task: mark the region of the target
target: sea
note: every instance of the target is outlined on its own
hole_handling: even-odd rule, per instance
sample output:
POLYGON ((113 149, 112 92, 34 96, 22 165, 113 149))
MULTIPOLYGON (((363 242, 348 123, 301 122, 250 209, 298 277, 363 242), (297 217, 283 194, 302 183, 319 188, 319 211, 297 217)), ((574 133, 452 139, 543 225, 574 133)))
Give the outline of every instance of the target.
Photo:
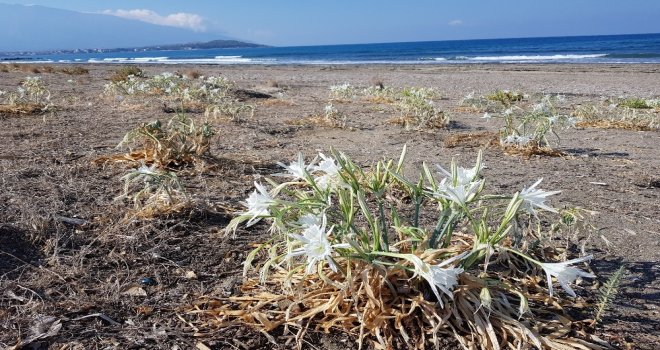
POLYGON ((246 48, 154 51, 129 50, 118 52, 95 52, 24 54, 0 54, 0 61, 9 62, 68 63, 113 63, 122 64, 139 63, 162 64, 211 64, 222 65, 239 64, 284 65, 401 64, 477 64, 492 63, 505 64, 528 63, 566 63, 611 64, 660 63, 660 33, 650 34, 587 36, 493 39, 360 44, 342 45, 246 48))

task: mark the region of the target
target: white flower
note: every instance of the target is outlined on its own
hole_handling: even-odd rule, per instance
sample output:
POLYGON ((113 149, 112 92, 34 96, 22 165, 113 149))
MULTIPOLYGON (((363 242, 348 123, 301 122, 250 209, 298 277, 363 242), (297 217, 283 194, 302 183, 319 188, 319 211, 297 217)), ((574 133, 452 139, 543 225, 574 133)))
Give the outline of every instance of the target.
POLYGON ((513 113, 513 109, 511 108, 506 109, 503 113, 503 114, 507 116, 512 114, 513 113))
POLYGON ((323 153, 319 153, 319 157, 320 156, 322 160, 320 161, 318 165, 314 166, 313 170, 323 172, 328 175, 334 175, 338 174, 339 170, 339 169, 335 162, 335 159, 331 157, 327 156, 326 157, 323 153))
POLYGON ((278 174, 276 175, 290 176, 296 179, 303 179, 306 177, 306 173, 312 170, 312 165, 305 165, 303 156, 300 152, 298 155, 298 160, 291 162, 288 166, 283 163, 279 162, 277 164, 287 170, 289 174, 278 174))
POLYGON ((571 117, 567 118, 567 125, 570 127, 575 127, 578 121, 578 119, 574 117, 571 117))
POLYGON ((447 177, 441 181, 438 187, 438 191, 433 193, 434 196, 444 198, 452 201, 462 206, 471 201, 477 193, 483 182, 483 180, 464 183, 459 183, 456 185, 446 183, 447 177))
POLYGON ((581 270, 575 267, 569 265, 575 264, 591 260, 593 256, 587 256, 580 258, 558 263, 541 263, 541 266, 546 274, 549 292, 550 296, 553 296, 552 277, 555 277, 562 287, 570 296, 575 297, 575 293, 571 288, 569 284, 575 281, 578 277, 595 278, 596 276, 590 273, 581 270))
POLYGON ((536 189, 536 186, 540 184, 543 179, 541 178, 536 182, 528 188, 525 188, 521 191, 519 196, 523 201, 522 207, 530 213, 536 215, 536 213, 534 209, 535 207, 557 213, 557 210, 545 204, 546 197, 556 194, 560 193, 562 191, 552 191, 548 192, 540 189, 536 189))
POLYGON ((324 110, 326 115, 329 115, 337 113, 337 109, 331 104, 333 103, 329 103, 329 104, 325 106, 324 110))
POLYGON ((247 222, 246 226, 248 227, 254 224, 259 221, 261 217, 270 215, 269 207, 276 202, 270 195, 265 187, 259 183, 255 182, 254 184, 257 189, 251 193, 247 199, 245 203, 249 211, 242 213, 242 215, 250 215, 253 217, 247 222))
POLYGON ((541 113, 546 114, 550 113, 549 106, 544 102, 540 102, 542 103, 535 104, 533 107, 533 113, 541 113))
POLYGON ((420 276, 428 282, 437 299, 441 306, 443 305, 442 299, 438 289, 448 296, 453 299, 453 294, 452 290, 458 281, 458 275, 465 271, 461 268, 442 268, 445 266, 463 257, 466 254, 462 254, 451 258, 436 265, 431 265, 423 261, 417 256, 410 254, 405 254, 405 259, 409 260, 414 266, 415 276, 420 276))
POLYGON ((310 213, 307 213, 299 218, 297 223, 301 226, 301 227, 306 228, 313 226, 317 226, 322 225, 323 216, 319 215, 315 215, 310 213))
MULTIPOLYGON (((456 167, 456 179, 455 183, 458 185, 463 185, 470 184, 478 176, 480 172, 484 167, 483 163, 479 162, 478 164, 471 168, 456 167)), ((436 165, 439 171, 447 177, 453 180, 453 174, 438 165, 436 165)))
POLYGON ((523 136, 513 135, 509 135, 505 138, 500 140, 500 143, 504 145, 509 145, 524 146, 530 143, 533 139, 532 137, 524 135, 523 136))
POLYGON ((516 140, 516 144, 519 146, 523 146, 529 144, 533 139, 533 138, 529 136, 524 135, 522 136, 518 136, 516 140))
POLYGON ((482 119, 486 119, 488 120, 492 118, 492 115, 487 112, 485 112, 482 118, 482 119))
POLYGON ((144 164, 142 164, 136 171, 138 174, 143 175, 149 175, 154 176, 158 174, 156 171, 156 164, 152 164, 151 166, 148 166, 144 164))
POLYGON ((508 135, 506 138, 502 139, 501 138, 501 143, 506 145, 507 144, 515 144, 516 142, 517 136, 513 135, 508 135))
POLYGON ((304 245, 288 254, 291 256, 307 255, 307 264, 306 273, 312 273, 318 262, 326 260, 331 269, 336 272, 337 267, 332 258, 334 248, 348 248, 351 246, 346 243, 332 245, 328 239, 328 235, 332 232, 332 228, 327 232, 325 231, 327 219, 323 216, 321 225, 314 224, 306 228, 303 232, 302 236, 297 234, 291 234, 292 237, 301 242, 304 245))
POLYGON ((339 173, 340 170, 336 163, 334 158, 327 156, 320 152, 319 155, 322 160, 317 165, 313 167, 313 171, 318 171, 324 174, 314 179, 319 188, 323 190, 337 186, 341 186, 341 179, 339 173))

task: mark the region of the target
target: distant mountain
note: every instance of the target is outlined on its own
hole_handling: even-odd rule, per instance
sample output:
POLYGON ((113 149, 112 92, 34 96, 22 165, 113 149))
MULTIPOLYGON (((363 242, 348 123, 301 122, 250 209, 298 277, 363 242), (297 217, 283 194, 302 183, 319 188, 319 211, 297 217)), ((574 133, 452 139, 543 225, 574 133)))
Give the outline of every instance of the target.
POLYGON ((267 46, 263 45, 244 42, 236 40, 214 40, 206 42, 200 42, 181 44, 163 45, 151 46, 142 49, 151 50, 175 50, 198 49, 208 49, 231 48, 265 47, 267 46))
POLYGON ((0 52, 72 50, 73 49, 102 49, 148 47, 160 46, 161 48, 178 43, 205 43, 200 45, 205 45, 209 42, 213 43, 217 38, 226 39, 216 34, 197 32, 185 29, 158 25, 101 14, 82 13, 73 11, 37 6, 29 6, 5 4, 0 3, 0 52))
POLYGON ((134 52, 139 51, 143 52, 152 51, 175 50, 221 49, 234 48, 246 48, 267 47, 267 46, 258 44, 250 43, 234 40, 215 40, 207 42, 202 42, 179 44, 174 44, 150 46, 143 47, 125 48, 95 49, 76 49, 50 50, 28 51, 30 50, 0 52, 0 61, 27 60, 31 56, 39 55, 62 54, 89 53, 96 53, 103 52, 107 53, 114 52, 134 52))

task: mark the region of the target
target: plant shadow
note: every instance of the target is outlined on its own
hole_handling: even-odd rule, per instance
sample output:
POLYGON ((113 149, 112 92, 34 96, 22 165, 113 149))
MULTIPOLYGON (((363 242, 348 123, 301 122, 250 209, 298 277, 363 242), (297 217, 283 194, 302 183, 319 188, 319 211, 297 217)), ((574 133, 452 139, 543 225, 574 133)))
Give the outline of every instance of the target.
POLYGON ((39 247, 30 237, 29 232, 11 225, 4 225, 0 224, 0 278, 11 278, 20 273, 20 269, 26 265, 37 263, 43 257, 39 247))

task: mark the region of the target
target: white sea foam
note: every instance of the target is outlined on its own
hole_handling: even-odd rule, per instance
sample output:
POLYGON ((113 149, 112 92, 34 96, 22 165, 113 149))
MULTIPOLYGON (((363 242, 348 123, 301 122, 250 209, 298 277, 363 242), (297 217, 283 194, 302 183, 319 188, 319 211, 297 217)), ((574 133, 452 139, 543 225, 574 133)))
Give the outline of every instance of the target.
POLYGON ((244 58, 241 56, 216 56, 212 58, 173 58, 164 56, 162 57, 139 57, 133 58, 115 57, 99 59, 101 58, 91 58, 87 61, 90 63, 149 63, 172 64, 254 64, 274 62, 274 59, 267 59, 255 60, 248 58, 244 58))
POLYGON ((605 57, 607 54, 593 54, 577 55, 573 54, 563 55, 558 54, 556 55, 521 55, 499 56, 494 56, 460 57, 456 57, 456 59, 462 59, 478 61, 542 61, 565 60, 574 60, 596 58, 605 57))
POLYGON ((148 62, 157 62, 164 61, 169 59, 169 57, 135 57, 137 58, 133 58, 132 61, 141 63, 148 62))

